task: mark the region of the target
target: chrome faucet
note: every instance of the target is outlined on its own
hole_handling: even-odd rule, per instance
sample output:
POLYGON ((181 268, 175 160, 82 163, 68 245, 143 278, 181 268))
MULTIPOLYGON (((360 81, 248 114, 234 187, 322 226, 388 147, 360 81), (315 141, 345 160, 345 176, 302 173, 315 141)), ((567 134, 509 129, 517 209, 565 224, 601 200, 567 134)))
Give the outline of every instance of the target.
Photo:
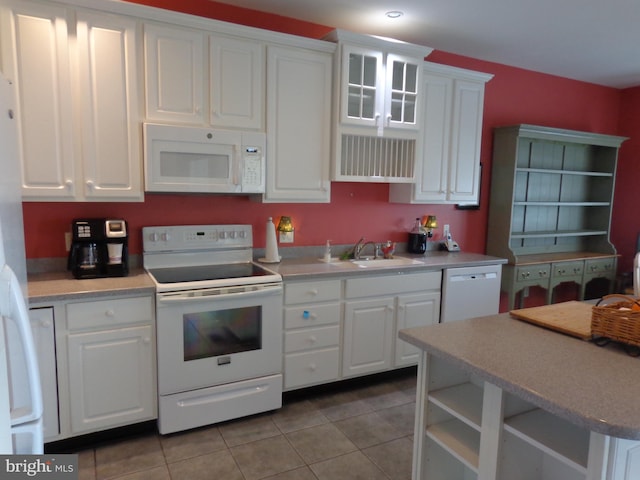
POLYGON ((380 245, 372 241, 365 241, 364 237, 358 241, 354 247, 354 259, 358 260, 361 259, 362 250, 363 251, 367 245, 372 245, 374 248, 374 259, 380 256, 380 245))

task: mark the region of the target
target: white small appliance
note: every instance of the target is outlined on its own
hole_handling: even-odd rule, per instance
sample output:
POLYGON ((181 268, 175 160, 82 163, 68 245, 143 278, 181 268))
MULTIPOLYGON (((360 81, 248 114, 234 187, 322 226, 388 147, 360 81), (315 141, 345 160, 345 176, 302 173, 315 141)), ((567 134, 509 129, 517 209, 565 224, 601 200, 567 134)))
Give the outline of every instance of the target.
POLYGON ((152 192, 216 193, 256 194, 265 192, 265 164, 266 134, 259 132, 230 131, 206 128, 145 123, 143 127, 144 141, 144 159, 145 191, 152 192))

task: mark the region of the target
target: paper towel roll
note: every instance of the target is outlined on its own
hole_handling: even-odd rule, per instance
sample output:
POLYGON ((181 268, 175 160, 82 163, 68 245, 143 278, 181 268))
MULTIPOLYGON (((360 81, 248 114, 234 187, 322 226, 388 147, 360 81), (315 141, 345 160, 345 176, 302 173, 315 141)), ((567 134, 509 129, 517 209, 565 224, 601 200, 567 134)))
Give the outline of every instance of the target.
POLYGON ((265 257, 265 261, 273 263, 279 262, 281 258, 279 255, 278 251, 275 226, 272 220, 272 217, 269 217, 266 224, 266 238, 265 257))

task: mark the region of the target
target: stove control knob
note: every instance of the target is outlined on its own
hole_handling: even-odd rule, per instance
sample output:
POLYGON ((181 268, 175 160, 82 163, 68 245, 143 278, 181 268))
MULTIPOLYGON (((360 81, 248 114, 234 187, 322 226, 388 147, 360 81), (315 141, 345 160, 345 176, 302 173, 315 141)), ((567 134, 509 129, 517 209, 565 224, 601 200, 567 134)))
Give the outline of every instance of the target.
POLYGON ((222 230, 219 234, 219 238, 222 239, 226 239, 227 237, 227 232, 223 231, 222 230))
POLYGON ((231 231, 230 233, 230 237, 231 239, 235 239, 237 234, 237 232, 235 231, 231 231))
POLYGON ((157 242, 159 239, 159 234, 156 232, 154 232, 150 234, 150 240, 153 242, 157 242))
POLYGON ((170 239, 171 238, 169 233, 167 232, 163 232, 161 235, 161 240, 165 242, 169 241, 170 239))

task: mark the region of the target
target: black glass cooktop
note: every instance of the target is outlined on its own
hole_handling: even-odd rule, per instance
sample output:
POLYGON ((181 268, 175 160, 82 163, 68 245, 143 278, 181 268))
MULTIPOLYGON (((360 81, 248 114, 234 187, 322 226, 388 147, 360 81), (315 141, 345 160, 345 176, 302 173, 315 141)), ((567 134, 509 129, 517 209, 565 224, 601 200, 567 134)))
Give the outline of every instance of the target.
POLYGON ((158 283, 178 283, 239 278, 272 275, 272 273, 255 264, 249 263, 241 263, 237 264, 229 264, 181 267, 160 268, 149 270, 158 283))

